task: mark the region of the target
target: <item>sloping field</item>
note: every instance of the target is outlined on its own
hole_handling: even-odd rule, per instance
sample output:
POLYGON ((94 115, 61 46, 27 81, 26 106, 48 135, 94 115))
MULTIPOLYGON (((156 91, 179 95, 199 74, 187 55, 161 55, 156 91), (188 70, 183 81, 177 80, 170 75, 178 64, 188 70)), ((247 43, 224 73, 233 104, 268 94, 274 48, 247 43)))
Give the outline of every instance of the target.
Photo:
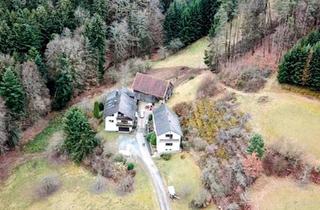
MULTIPOLYGON (((190 209, 189 204, 194 197, 198 194, 201 188, 201 173, 200 169, 192 158, 190 154, 186 153, 178 154, 173 155, 171 159, 167 161, 161 159, 156 161, 156 165, 157 165, 168 187, 169 186, 174 186, 177 194, 180 198, 180 200, 174 200, 172 203, 172 210, 186 210, 190 209)), ((208 210, 216 210, 215 206, 211 206, 205 209, 208 210)))
POLYGON ((301 186, 289 179, 283 179, 271 177, 261 177, 250 190, 248 194, 250 200, 254 208, 260 210, 318 210, 320 205, 320 187, 312 184, 301 186))
POLYGON ((265 137, 266 142, 269 144, 282 139, 289 140, 308 155, 310 155, 315 159, 320 160, 320 149, 319 145, 320 139, 320 101, 310 99, 293 94, 281 93, 266 92, 258 95, 253 94, 249 95, 239 95, 239 100, 242 110, 252 115, 251 123, 254 129, 265 137), (258 103, 257 100, 261 95, 268 96, 270 102, 262 103, 258 103))
POLYGON ((152 66, 152 68, 156 69, 157 68, 166 68, 180 66, 186 66, 192 68, 206 68, 206 66, 204 63, 204 52, 207 47, 209 43, 208 39, 205 37, 201 39, 188 46, 184 49, 169 57, 163 60, 154 62, 152 66))
POLYGON ((4 184, 0 189, 0 209, 8 209, 12 210, 25 209, 33 210, 46 209, 58 210, 71 209, 101 209, 124 210, 132 209, 133 210, 143 210, 158 209, 157 201, 153 195, 154 194, 152 186, 145 173, 138 167, 135 179, 134 192, 123 196, 116 195, 113 184, 109 184, 107 191, 98 195, 91 192, 91 185, 95 182, 95 177, 86 170, 73 164, 69 164, 61 166, 51 165, 43 160, 34 160, 18 167, 15 172, 4 184), (54 175, 58 176, 62 183, 62 187, 57 192, 45 199, 40 200, 36 199, 34 191, 40 180, 47 175, 54 175))

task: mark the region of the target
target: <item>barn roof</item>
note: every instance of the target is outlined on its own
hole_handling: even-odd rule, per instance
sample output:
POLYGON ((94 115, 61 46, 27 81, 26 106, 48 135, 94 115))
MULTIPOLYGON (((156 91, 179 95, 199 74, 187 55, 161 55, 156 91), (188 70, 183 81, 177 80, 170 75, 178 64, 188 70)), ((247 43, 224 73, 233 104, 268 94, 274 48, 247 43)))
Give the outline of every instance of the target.
POLYGON ((172 85, 171 82, 155 78, 151 76, 145 74, 139 73, 137 73, 134 80, 132 87, 133 90, 136 91, 146 94, 150 95, 155 96, 158 98, 164 98, 170 84, 172 85))
POLYGON ((125 91, 121 90, 114 90, 108 94, 105 101, 104 110, 104 116, 109 116, 114 114, 115 113, 119 112, 132 119, 134 119, 137 108, 136 101, 128 95, 125 91))
POLYGON ((168 108, 165 104, 161 104, 160 107, 159 107, 153 111, 155 127, 158 136, 166 133, 169 132, 173 132, 182 136, 183 134, 181 130, 181 129, 178 117, 175 113, 168 108))

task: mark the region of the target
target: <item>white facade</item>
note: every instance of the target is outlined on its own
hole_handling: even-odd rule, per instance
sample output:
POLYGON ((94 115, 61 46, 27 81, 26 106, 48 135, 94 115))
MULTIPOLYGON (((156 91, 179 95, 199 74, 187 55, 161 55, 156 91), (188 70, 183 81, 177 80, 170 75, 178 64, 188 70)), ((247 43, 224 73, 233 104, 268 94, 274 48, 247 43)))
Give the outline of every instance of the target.
POLYGON ((105 130, 108 131, 125 132, 131 132, 134 124, 135 123, 131 120, 125 120, 124 122, 123 118, 122 120, 118 113, 116 113, 111 116, 106 116, 105 119, 105 130), (128 129, 129 130, 124 130, 124 129, 128 129))
POLYGON ((181 137, 181 136, 171 131, 164 134, 160 135, 159 136, 156 132, 157 139, 157 141, 156 148, 157 146, 157 151, 159 154, 168 153, 178 152, 180 151, 181 137))

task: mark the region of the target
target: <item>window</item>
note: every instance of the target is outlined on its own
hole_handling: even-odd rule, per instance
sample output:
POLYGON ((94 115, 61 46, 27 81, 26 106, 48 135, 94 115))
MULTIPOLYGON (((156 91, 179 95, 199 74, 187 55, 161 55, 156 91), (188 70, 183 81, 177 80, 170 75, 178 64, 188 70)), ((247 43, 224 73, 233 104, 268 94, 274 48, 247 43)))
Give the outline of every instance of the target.
POLYGON ((113 120, 109 120, 109 122, 113 123, 115 121, 113 120))
POLYGON ((172 146, 174 144, 172 143, 167 143, 164 145, 168 146, 172 146))
POLYGON ((171 134, 166 134, 165 136, 168 138, 172 139, 173 137, 173 135, 171 134))

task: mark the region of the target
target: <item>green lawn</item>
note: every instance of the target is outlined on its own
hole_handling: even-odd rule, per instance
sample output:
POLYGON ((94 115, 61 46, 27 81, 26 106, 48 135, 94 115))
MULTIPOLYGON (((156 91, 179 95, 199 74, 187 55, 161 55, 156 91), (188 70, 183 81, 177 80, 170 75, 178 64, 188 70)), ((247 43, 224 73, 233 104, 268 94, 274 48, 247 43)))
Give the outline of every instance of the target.
MULTIPOLYGON (((179 200, 174 200, 172 203, 172 210, 185 210, 190 209, 189 204, 191 201, 199 192, 201 188, 201 173, 200 169, 192 158, 190 154, 187 153, 180 153, 172 156, 172 158, 168 161, 161 159, 155 161, 167 185, 169 186, 171 185, 175 187, 176 192, 178 196, 185 190, 189 191, 189 195, 183 197, 179 200), (182 154, 186 157, 183 160, 181 157, 182 154)), ((217 209, 212 206, 206 209, 217 209)))
POLYGON ((165 59, 160 61, 157 61, 152 64, 152 68, 156 69, 157 68, 164 68, 180 66, 185 66, 193 68, 206 68, 206 66, 204 63, 204 52, 207 47, 209 43, 209 40, 205 37, 201 39, 188 46, 184 49, 180 51, 173 55, 172 55, 165 59))
POLYGON ((304 186, 300 186, 292 180, 288 179, 283 179, 272 177, 260 177, 256 182, 253 187, 249 191, 248 196, 253 205, 254 209, 265 210, 316 210, 320 209, 320 187, 316 185, 311 184, 304 186))
POLYGON ((27 143, 24 147, 24 151, 28 153, 32 153, 41 152, 45 151, 47 147, 49 144, 50 139, 54 134, 55 133, 61 131, 63 126, 62 119, 62 118, 63 117, 59 116, 50 121, 49 125, 40 133, 32 140, 27 143))
POLYGON ((176 87, 174 90, 173 96, 169 99, 168 104, 171 107, 179 103, 184 102, 190 102, 195 100, 196 98, 197 91, 203 80, 206 76, 206 73, 202 73, 204 74, 199 75, 192 79, 187 81, 184 83, 176 87))
POLYGON ((292 94, 267 92, 262 94, 269 96, 270 102, 263 104, 258 104, 257 100, 260 95, 247 95, 238 97, 242 110, 251 114, 252 118, 250 122, 255 131, 259 132, 264 136, 267 143, 272 143, 282 139, 286 139, 290 141, 307 154, 313 156, 313 159, 317 159, 320 160, 320 147, 318 146, 320 141, 320 102, 316 100, 312 100, 292 94))
POLYGON ((0 209, 20 210, 31 209, 37 210, 40 209, 56 210, 73 209, 104 209, 125 210, 129 209, 136 210, 142 210, 159 209, 153 190, 152 185, 148 177, 139 166, 136 167, 137 173, 135 179, 134 192, 124 196, 120 196, 115 193, 114 186, 110 184, 107 191, 98 195, 91 193, 90 188, 95 179, 93 175, 85 169, 76 165, 70 163, 65 165, 50 165, 47 161, 37 159, 20 166, 16 170, 0 188, 0 209), (62 182, 62 186, 57 192, 45 199, 39 200, 35 198, 34 189, 42 178, 48 175, 57 175, 62 182))

